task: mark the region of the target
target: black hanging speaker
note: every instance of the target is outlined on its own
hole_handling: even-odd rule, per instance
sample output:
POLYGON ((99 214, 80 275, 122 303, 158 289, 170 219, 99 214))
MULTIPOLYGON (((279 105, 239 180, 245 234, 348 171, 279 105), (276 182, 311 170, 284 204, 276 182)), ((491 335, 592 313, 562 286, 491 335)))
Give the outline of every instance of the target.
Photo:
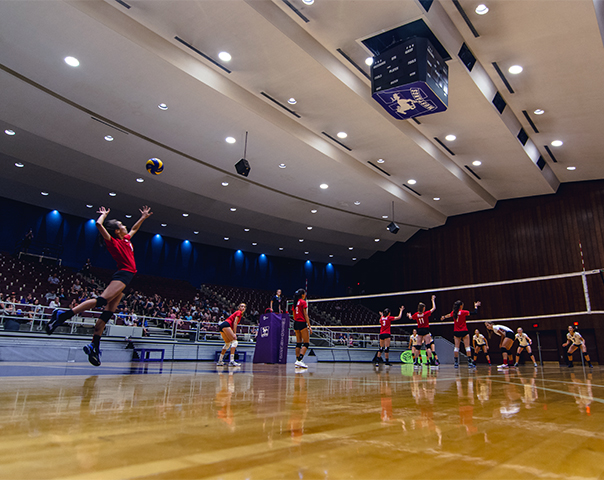
POLYGON ((400 229, 398 225, 396 223, 392 222, 387 226, 387 230, 391 232, 393 234, 397 234, 400 229))
POLYGON ((249 162, 244 158, 243 158, 235 164, 235 166, 237 173, 241 175, 246 177, 248 176, 251 169, 250 166, 249 162))

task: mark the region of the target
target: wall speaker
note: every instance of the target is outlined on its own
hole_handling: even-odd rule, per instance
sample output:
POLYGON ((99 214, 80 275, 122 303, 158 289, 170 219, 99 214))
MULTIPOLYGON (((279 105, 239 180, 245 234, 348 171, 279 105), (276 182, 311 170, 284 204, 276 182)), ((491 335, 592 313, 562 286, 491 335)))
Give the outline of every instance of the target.
POLYGON ((237 173, 241 175, 246 177, 248 176, 251 169, 250 166, 249 162, 244 158, 243 158, 235 164, 235 166, 237 173))
POLYGON ((398 225, 396 223, 392 222, 387 226, 387 230, 391 232, 393 234, 397 234, 400 229, 398 225))

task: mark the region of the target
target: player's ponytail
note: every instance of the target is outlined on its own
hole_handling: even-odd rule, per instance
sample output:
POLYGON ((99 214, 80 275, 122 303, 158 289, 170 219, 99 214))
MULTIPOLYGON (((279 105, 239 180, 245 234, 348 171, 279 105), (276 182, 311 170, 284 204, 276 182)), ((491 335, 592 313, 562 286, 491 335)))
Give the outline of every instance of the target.
POLYGON ((419 313, 423 313, 425 310, 425 306, 426 308, 425 304, 420 302, 418 305, 418 311, 419 313))
POLYGON ((293 307, 295 311, 296 305, 297 307, 298 302, 306 292, 304 289, 300 288, 294 294, 293 303, 293 307))
POLYGON ((383 310, 383 315, 384 317, 388 317, 390 314, 390 310, 387 308, 383 310))
POLYGON ((463 303, 462 301, 458 300, 454 303, 453 308, 453 317, 456 321, 457 320, 460 308, 463 303))
POLYGON ((119 238, 115 232, 116 230, 120 230, 120 222, 114 219, 104 220, 103 225, 109 234, 110 235, 114 238, 119 238))

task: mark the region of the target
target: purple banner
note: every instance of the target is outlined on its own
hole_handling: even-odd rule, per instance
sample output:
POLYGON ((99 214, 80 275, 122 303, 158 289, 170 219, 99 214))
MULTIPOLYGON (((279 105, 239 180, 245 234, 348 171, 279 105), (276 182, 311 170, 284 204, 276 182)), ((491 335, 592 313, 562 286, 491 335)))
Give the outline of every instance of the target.
POLYGON ((281 314, 268 313, 261 315, 260 319, 253 360, 253 363, 273 363, 285 364, 287 360, 287 353, 290 317, 287 313, 281 314))

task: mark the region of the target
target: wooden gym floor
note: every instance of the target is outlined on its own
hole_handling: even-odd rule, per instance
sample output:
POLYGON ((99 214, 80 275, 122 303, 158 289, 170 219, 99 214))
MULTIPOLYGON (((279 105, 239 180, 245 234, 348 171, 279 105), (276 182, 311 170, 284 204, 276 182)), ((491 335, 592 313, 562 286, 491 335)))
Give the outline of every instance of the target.
POLYGON ((235 370, 207 363, 105 364, 98 368, 76 364, 16 364, 0 363, 0 479, 120 479, 124 478, 179 479, 209 478, 226 479, 282 479, 519 478, 587 479, 604 477, 604 380, 600 366, 589 372, 575 366, 573 370, 552 366, 536 369, 527 366, 504 373, 480 365, 476 372, 444 366, 438 372, 398 365, 376 369, 368 364, 313 364, 301 374, 289 366, 247 364, 235 370))

